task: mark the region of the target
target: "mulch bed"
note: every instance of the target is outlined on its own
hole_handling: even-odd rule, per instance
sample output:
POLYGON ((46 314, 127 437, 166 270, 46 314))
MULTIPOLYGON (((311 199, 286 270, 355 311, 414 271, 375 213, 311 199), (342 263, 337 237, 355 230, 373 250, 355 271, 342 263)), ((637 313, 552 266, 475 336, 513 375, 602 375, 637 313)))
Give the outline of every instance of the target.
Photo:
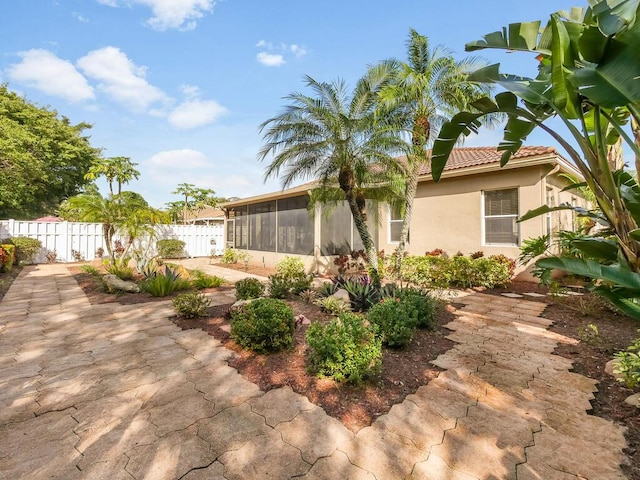
MULTIPOLYGON (((228 304, 210 308, 207 318, 195 320, 173 319, 182 328, 202 328, 237 354, 228 363, 264 391, 287 385, 313 402, 354 431, 370 424, 377 417, 387 412, 393 404, 398 403, 437 376, 440 370, 428 362, 455 345, 444 337, 449 331, 444 327, 454 316, 449 310, 443 310, 438 319, 438 327, 435 332, 419 331, 414 340, 404 351, 384 350, 382 374, 366 385, 359 387, 337 384, 329 379, 319 379, 307 374, 305 367, 306 345, 304 339, 307 326, 299 327, 296 332, 296 346, 293 351, 268 355, 261 355, 243 350, 232 341, 229 335, 228 304)), ((592 403, 593 409, 590 413, 625 425, 628 447, 625 451, 628 463, 622 467, 629 479, 640 480, 640 410, 625 403, 624 399, 634 392, 604 372, 604 366, 614 353, 627 347, 639 334, 640 323, 615 313, 603 302, 587 293, 583 296, 547 296, 540 298, 527 297, 528 300, 545 302, 549 305, 541 316, 554 320, 550 330, 581 341, 576 345, 560 345, 556 350, 557 354, 571 359, 574 363, 573 371, 600 381, 592 403), (589 325, 595 325, 597 334, 589 325)), ((160 300, 145 294, 108 295, 98 290, 91 277, 78 271, 75 275, 92 302, 115 301, 122 303, 136 303, 160 300)), ((525 282, 514 282, 506 289, 482 289, 482 293, 498 295, 505 292, 534 292, 546 294, 547 288, 525 282)), ((322 320, 327 318, 316 306, 293 300, 288 302, 296 314, 303 314, 313 320, 322 320)), ((247 272, 266 276, 273 272, 267 269, 249 266, 247 272)), ((245 271, 245 265, 236 264, 229 268, 245 271)))

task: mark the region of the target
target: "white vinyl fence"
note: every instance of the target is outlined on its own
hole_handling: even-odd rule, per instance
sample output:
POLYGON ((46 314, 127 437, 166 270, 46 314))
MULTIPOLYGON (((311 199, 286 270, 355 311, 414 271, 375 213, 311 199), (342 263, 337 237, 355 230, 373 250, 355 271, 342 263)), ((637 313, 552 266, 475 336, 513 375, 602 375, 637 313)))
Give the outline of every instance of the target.
MULTIPOLYGON (((0 220, 0 239, 11 237, 27 237, 41 240, 42 247, 35 260, 36 263, 46 263, 48 252, 55 252, 57 262, 75 262, 74 252, 78 252, 82 259, 93 260, 96 256, 96 251, 101 247, 107 256, 104 241, 102 224, 96 223, 64 222, 47 222, 0 220)), ((185 255, 189 257, 204 257, 209 256, 213 253, 219 255, 224 251, 223 223, 214 225, 156 225, 156 240, 163 239, 177 239, 185 242, 185 255)))

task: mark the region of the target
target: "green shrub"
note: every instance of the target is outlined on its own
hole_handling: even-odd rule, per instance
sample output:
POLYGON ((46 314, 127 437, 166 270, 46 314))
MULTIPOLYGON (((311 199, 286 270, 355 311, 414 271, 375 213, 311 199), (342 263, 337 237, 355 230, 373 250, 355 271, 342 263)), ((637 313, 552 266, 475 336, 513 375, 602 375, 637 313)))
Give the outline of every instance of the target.
POLYGON ((367 317, 371 324, 377 326, 377 331, 384 344, 394 348, 401 348, 407 345, 413 337, 417 326, 417 312, 411 302, 403 302, 399 299, 388 298, 373 306, 368 312, 367 317))
POLYGON ((295 320, 292 309, 283 301, 269 298, 260 298, 232 311, 231 326, 231 335, 237 343, 246 348, 260 352, 275 351, 292 348, 294 343, 295 320))
POLYGON ((613 372, 622 376, 617 380, 624 383, 629 388, 634 388, 640 384, 640 337, 635 340, 633 344, 628 347, 626 351, 622 351, 615 354, 618 363, 613 372))
POLYGON ((236 292, 236 299, 240 300, 244 300, 257 298, 261 297, 264 293, 265 287, 258 279, 249 277, 240 280, 235 284, 236 292))
POLYGON ((335 297, 330 296, 321 298, 315 301, 314 304, 320 307, 322 311, 334 315, 339 315, 343 313, 348 312, 351 310, 350 306, 342 300, 335 297))
POLYGON ((223 254, 221 259, 222 263, 230 265, 230 264, 234 264, 239 261, 243 261, 249 257, 245 252, 232 248, 226 248, 223 254))
POLYGON ((203 294, 196 292, 187 292, 179 295, 173 299, 172 303, 174 308, 179 315, 187 319, 205 316, 206 310, 211 303, 211 300, 203 294))
POLYGON ((140 289, 156 297, 163 297, 171 294, 176 291, 183 290, 189 288, 190 284, 188 280, 182 279, 177 271, 166 265, 164 272, 157 272, 140 283, 140 289))
POLYGON ((435 256, 430 255, 422 257, 416 256, 408 256, 403 260, 401 268, 400 277, 403 280, 417 285, 424 288, 448 288, 451 284, 451 274, 449 268, 449 258, 441 255, 435 256))
POLYGON ((100 276, 100 272, 94 266, 90 265, 81 265, 80 270, 91 275, 95 277, 100 276))
POLYGON ((31 264, 42 247, 40 240, 24 237, 13 237, 12 242, 15 246, 15 254, 14 263, 18 263, 31 264))
POLYGON ((116 258, 113 262, 105 261, 105 269, 108 273, 112 274, 125 281, 132 280, 134 275, 134 270, 129 264, 130 259, 127 256, 122 258, 116 258))
POLYGON ((382 355, 381 342, 371 327, 362 316, 351 313, 343 313, 337 318, 326 324, 315 322, 310 325, 306 335, 309 351, 308 359, 310 370, 317 375, 331 377, 340 382, 344 381, 357 384, 380 371, 382 355))
POLYGON ((339 287, 335 283, 331 282, 323 282, 318 289, 318 296, 321 297, 329 297, 335 293, 339 287))
POLYGON ((305 267, 303 261, 297 257, 285 256, 276 266, 276 274, 287 277, 305 277, 306 275, 305 267))
POLYGON ((269 277, 268 286, 269 296, 273 298, 280 299, 284 299, 288 297, 291 291, 291 285, 288 279, 281 275, 275 274, 277 275, 270 275, 269 277))
POLYGON ((307 304, 311 304, 315 302, 318 298, 318 294, 315 290, 311 289, 307 289, 300 293, 300 297, 303 301, 303 302, 307 304))
POLYGON ((164 239, 156 241, 156 248, 159 256, 163 258, 180 258, 184 256, 184 252, 185 242, 177 239, 164 239))
POLYGON ((434 329, 436 325, 436 313, 438 309, 438 301, 426 293, 421 292, 413 289, 404 289, 399 292, 400 303, 407 312, 415 312, 415 316, 416 326, 419 328, 434 329))
POLYGON ((292 294, 296 294, 297 295, 306 290, 309 289, 312 283, 312 277, 303 273, 302 275, 294 276, 289 276, 281 274, 277 274, 269 276, 269 295, 273 298, 278 298, 283 299, 292 294))
POLYGON ((209 275, 204 272, 200 270, 191 270, 191 283, 195 289, 215 288, 219 287, 225 283, 224 279, 220 277, 216 276, 209 275))

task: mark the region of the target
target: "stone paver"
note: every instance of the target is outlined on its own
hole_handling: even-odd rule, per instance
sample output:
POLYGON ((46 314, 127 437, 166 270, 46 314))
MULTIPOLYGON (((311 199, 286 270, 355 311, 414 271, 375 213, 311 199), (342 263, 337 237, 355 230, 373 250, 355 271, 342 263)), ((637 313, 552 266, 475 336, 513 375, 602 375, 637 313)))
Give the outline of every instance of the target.
MULTIPOLYGON (((545 305, 522 296, 513 298, 465 293, 453 297, 460 305, 448 336, 458 344, 433 362, 446 371, 355 434, 287 386, 264 393, 226 364, 233 353, 200 330, 181 331, 168 319, 173 313, 169 302, 129 306, 114 304, 91 305, 63 264, 26 267, 0 303, 0 478, 130 479, 252 479, 275 478, 392 480, 404 478, 437 480, 508 479, 621 479, 622 449, 626 446, 621 427, 600 418, 587 415, 596 382, 571 372, 571 361, 552 354, 557 343, 573 341, 548 331, 549 320, 540 317, 545 305)), ((249 275, 191 259, 183 263, 235 281, 249 275)), ((212 299, 215 304, 231 303, 234 295, 226 293, 212 299)))

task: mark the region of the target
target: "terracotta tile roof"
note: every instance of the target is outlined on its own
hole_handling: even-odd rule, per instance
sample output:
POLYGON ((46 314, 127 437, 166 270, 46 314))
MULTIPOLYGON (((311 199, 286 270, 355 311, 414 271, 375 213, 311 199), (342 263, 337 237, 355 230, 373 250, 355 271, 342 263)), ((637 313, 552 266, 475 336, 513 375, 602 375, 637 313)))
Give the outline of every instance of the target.
MULTIPOLYGON (((445 167, 445 171, 450 171, 465 168, 490 164, 494 163, 498 164, 503 152, 496 149, 496 147, 463 147, 461 148, 455 148, 452 152, 445 167)), ((557 151, 552 147, 530 146, 522 146, 519 150, 511 159, 521 159, 529 157, 550 154, 557 155, 557 151)), ((420 175, 428 175, 431 171, 431 166, 429 161, 420 171, 420 175)))

